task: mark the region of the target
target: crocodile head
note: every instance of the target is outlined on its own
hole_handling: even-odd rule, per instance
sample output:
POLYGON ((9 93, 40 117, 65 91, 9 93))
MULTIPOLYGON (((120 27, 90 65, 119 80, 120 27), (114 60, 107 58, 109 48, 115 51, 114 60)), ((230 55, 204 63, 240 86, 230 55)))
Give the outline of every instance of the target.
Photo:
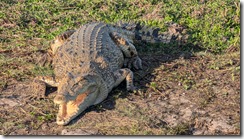
POLYGON ((57 95, 54 99, 54 103, 58 104, 59 106, 59 110, 57 116, 57 124, 60 125, 67 125, 70 121, 76 117, 81 113, 88 107, 94 104, 98 95, 99 91, 99 82, 97 77, 92 75, 75 76, 70 73, 69 72, 69 76, 68 76, 61 81, 59 86, 58 87, 58 91, 57 95))

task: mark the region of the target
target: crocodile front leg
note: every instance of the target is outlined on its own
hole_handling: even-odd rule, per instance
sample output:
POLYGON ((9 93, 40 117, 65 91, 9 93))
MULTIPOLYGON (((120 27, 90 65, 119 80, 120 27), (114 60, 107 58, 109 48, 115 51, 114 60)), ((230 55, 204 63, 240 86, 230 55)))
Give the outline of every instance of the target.
POLYGON ((113 87, 115 87, 119 85, 124 79, 126 79, 126 83, 127 91, 133 91, 135 89, 133 83, 133 73, 130 69, 126 68, 122 69, 120 69, 114 72, 113 75, 114 73, 115 83, 114 81, 113 87))
POLYGON ((59 80, 54 77, 50 76, 37 76, 33 81, 33 86, 34 94, 30 97, 34 98, 38 98, 38 99, 42 98, 46 98, 46 87, 57 87, 59 83, 59 80))

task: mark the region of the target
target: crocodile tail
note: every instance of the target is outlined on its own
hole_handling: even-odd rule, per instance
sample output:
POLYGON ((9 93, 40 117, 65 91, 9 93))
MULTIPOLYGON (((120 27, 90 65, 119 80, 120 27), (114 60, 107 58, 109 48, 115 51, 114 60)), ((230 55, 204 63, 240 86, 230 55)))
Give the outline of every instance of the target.
POLYGON ((162 29, 158 28, 155 28, 147 26, 139 22, 138 23, 132 22, 126 22, 120 21, 115 25, 120 27, 123 29, 133 32, 134 36, 134 39, 132 40, 139 41, 140 41, 148 43, 171 43, 175 42, 179 44, 185 44, 187 41, 188 37, 186 28, 175 23, 166 23, 166 25, 168 28, 168 30, 164 32, 159 31, 162 29))

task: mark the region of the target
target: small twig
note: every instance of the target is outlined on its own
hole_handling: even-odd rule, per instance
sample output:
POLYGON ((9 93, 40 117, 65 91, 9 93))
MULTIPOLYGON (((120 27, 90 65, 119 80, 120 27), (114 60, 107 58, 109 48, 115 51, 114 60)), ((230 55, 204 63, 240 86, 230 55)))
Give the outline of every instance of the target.
POLYGON ((138 75, 140 78, 140 79, 144 79, 150 82, 151 81, 144 77, 146 76, 151 73, 149 72, 148 72, 143 75, 140 74, 136 72, 134 74, 138 75))
POLYGON ((20 106, 20 110, 27 114, 27 112, 21 107, 20 106))
POLYGON ((0 50, 0 53, 11 53, 13 51, 11 50, 0 50))

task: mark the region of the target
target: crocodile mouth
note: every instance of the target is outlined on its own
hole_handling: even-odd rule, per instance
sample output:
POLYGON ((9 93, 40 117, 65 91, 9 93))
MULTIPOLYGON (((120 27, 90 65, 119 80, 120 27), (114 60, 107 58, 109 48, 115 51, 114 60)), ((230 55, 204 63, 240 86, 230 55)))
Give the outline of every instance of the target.
POLYGON ((67 102, 60 104, 59 105, 59 109, 58 113, 57 118, 56 120, 58 125, 66 125, 73 119, 80 114, 83 110, 81 107, 82 107, 82 104, 87 97, 88 96, 88 92, 84 92, 86 93, 83 93, 79 95, 74 99, 76 100, 71 100, 67 102))

